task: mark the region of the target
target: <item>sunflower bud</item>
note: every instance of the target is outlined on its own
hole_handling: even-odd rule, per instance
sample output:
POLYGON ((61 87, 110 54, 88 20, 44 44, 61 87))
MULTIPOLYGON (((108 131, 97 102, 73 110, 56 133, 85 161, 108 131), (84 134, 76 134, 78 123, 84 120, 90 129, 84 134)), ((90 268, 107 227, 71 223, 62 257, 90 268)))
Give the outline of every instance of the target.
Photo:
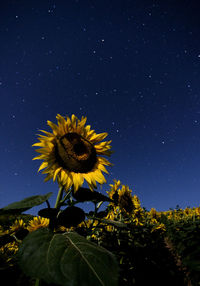
POLYGON ((55 208, 43 208, 45 209, 41 209, 38 213, 39 216, 46 218, 50 220, 49 227, 50 229, 54 229, 54 228, 57 224, 57 217, 59 210, 55 208))
POLYGON ((84 211, 80 208, 73 206, 69 206, 71 207, 68 207, 58 215, 58 217, 57 221, 58 225, 60 225, 64 226, 68 228, 72 226, 76 226, 83 221, 84 221, 85 217, 85 215, 84 211))
POLYGON ((42 217, 52 219, 52 218, 56 218, 57 214, 58 214, 59 210, 55 208, 45 208, 40 210, 39 209, 38 215, 42 217))

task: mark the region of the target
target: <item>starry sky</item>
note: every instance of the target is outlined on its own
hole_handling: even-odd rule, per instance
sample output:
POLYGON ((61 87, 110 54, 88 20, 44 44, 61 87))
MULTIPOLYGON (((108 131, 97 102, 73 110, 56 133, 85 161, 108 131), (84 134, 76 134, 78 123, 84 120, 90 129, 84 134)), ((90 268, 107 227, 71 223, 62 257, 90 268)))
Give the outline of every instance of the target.
POLYGON ((56 197, 58 186, 51 181, 44 184, 44 175, 36 173, 41 161, 31 161, 36 154, 32 146, 37 140, 36 134, 42 129, 50 131, 45 121, 50 120, 56 123, 56 114, 66 115, 87 116, 87 121, 97 133, 108 132, 107 140, 112 140, 113 153, 109 160, 115 165, 108 168, 110 174, 106 176, 107 184, 103 186, 103 194, 107 190, 114 179, 120 179, 123 184, 128 185, 140 199, 143 206, 149 209, 153 207, 159 210, 167 210, 178 205, 183 208, 200 205, 200 35, 199 1, 117 0, 48 1, 2 0, 0 4, 0 102, 0 159, 0 207, 29 196, 53 192, 52 205, 56 197))

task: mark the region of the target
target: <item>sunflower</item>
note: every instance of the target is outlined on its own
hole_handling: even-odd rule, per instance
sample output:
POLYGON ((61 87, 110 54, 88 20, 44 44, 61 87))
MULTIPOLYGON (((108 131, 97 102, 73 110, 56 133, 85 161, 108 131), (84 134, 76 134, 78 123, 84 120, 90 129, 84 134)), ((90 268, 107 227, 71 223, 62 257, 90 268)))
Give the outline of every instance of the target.
POLYGON ((136 206, 135 207, 136 196, 133 197, 131 194, 132 191, 130 190, 128 186, 123 185, 121 189, 120 191, 119 189, 118 196, 119 194, 118 202, 120 209, 124 210, 128 213, 132 213, 136 206))
POLYGON ((132 191, 129 187, 125 185, 121 185, 121 182, 116 180, 114 180, 114 184, 110 184, 111 189, 107 192, 109 197, 109 198, 114 200, 114 202, 111 202, 110 205, 114 207, 114 208, 115 213, 116 211, 120 212, 122 211, 127 213, 132 214, 137 210, 140 210, 141 208, 140 202, 139 198, 135 195, 133 197, 132 192, 132 191))
POLYGON ((45 218, 41 218, 40 216, 38 217, 34 217, 30 222, 29 220, 29 224, 27 228, 29 232, 31 232, 43 227, 48 227, 49 225, 49 219, 45 218))
POLYGON ((106 141, 99 143, 109 134, 105 133, 96 134, 94 130, 91 130, 90 124, 85 126, 87 118, 83 116, 80 121, 75 115, 65 118, 59 114, 56 116, 58 124, 57 125, 48 120, 47 123, 52 129, 52 133, 41 130, 45 135, 39 135, 38 141, 41 141, 32 145, 37 146, 42 148, 35 150, 41 154, 33 159, 39 159, 44 161, 40 166, 38 171, 43 170, 43 174, 47 174, 45 181, 52 179, 58 181, 59 185, 64 186, 67 191, 73 184, 75 192, 83 185, 85 179, 92 190, 97 187, 96 182, 102 184, 107 182, 102 172, 109 173, 104 166, 109 166, 112 164, 105 158, 98 155, 103 155, 110 156, 112 152, 110 151, 111 147, 110 145, 111 141, 106 141))
POLYGON ((22 219, 18 219, 20 220, 15 220, 14 224, 10 226, 10 232, 17 232, 18 231, 26 228, 26 225, 22 219))
POLYGON ((8 266, 10 267, 15 265, 15 261, 14 257, 17 252, 18 252, 19 248, 19 243, 17 241, 13 241, 6 244, 1 247, 0 248, 0 252, 2 265, 8 266))
POLYGON ((114 206, 115 204, 116 202, 117 204, 119 197, 119 193, 118 195, 119 188, 121 185, 121 184, 120 180, 116 181, 118 180, 114 179, 114 184, 112 184, 108 185, 112 188, 108 191, 107 192, 110 199, 114 200, 114 203, 110 203, 110 205, 114 206))
POLYGON ((19 247, 18 243, 15 241, 8 243, 3 246, 0 248, 0 252, 5 254, 5 253, 9 254, 7 253, 12 254, 16 254, 17 250, 18 252, 19 247))

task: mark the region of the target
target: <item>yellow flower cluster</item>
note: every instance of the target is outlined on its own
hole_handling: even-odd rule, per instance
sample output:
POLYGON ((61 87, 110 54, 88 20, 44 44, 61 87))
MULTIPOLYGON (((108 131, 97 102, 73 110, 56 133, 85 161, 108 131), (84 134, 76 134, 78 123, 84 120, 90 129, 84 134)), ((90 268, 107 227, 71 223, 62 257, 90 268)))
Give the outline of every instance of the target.
POLYGON ((186 207, 188 208, 175 210, 171 210, 167 211, 161 213, 166 216, 168 220, 172 220, 177 222, 180 221, 187 221, 192 219, 193 221, 198 220, 200 219, 200 207, 196 207, 190 208, 186 207))
POLYGON ((29 221, 28 226, 22 219, 16 220, 8 229, 4 229, 1 225, 0 228, 0 237, 6 235, 11 235, 9 236, 13 237, 14 241, 7 243, 0 248, 0 253, 2 253, 6 258, 7 256, 6 262, 9 263, 12 259, 12 257, 11 256, 15 254, 18 251, 19 247, 20 239, 19 239, 16 237, 18 232, 21 230, 27 230, 30 232, 39 229, 37 228, 46 227, 49 225, 49 219, 47 219, 39 217, 33 217, 33 219, 29 221))
POLYGON ((163 217, 167 218, 168 221, 171 221, 176 223, 179 222, 183 222, 199 220, 200 218, 200 207, 188 208, 188 207, 184 209, 178 209, 160 212, 156 211, 153 207, 149 212, 146 213, 146 219, 148 222, 152 227, 152 231, 159 230, 166 231, 166 226, 161 222, 163 217))
POLYGON ((166 228, 164 224, 159 222, 159 220, 161 217, 161 213, 156 211, 156 209, 152 207, 150 211, 146 213, 146 223, 151 226, 151 232, 153 232, 158 230, 162 232, 165 232, 166 230, 166 228))

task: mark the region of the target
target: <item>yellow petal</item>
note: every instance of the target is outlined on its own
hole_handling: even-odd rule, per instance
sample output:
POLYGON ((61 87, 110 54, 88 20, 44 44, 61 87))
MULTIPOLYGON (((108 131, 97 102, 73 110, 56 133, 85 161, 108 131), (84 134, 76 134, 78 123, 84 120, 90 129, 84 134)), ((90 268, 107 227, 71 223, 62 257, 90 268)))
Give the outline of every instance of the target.
POLYGON ((59 114, 56 116, 58 122, 58 126, 60 131, 60 135, 63 136, 65 134, 66 134, 67 131, 65 127, 66 127, 66 121, 64 117, 59 114))
POLYGON ((46 156, 44 155, 40 155, 38 156, 33 158, 32 160, 41 160, 46 159, 46 156))
POLYGON ((72 186, 73 182, 71 177, 70 174, 68 174, 68 178, 65 185, 65 190, 68 191, 71 186, 72 186))
POLYGON ((87 117, 82 116, 81 120, 79 124, 82 128, 86 123, 87 119, 87 117))
POLYGON ((101 133, 99 134, 93 134, 90 139, 91 142, 94 143, 92 142, 97 142, 101 141, 106 137, 108 136, 108 133, 101 133))
POLYGON ((90 173, 83 173, 83 175, 84 179, 89 183, 87 184, 90 184, 91 186, 92 182, 91 178, 90 173))
POLYGON ((60 179, 64 186, 64 182, 66 182, 67 178, 66 172, 63 170, 60 172, 60 179))
POLYGON ((102 157, 98 157, 98 160, 101 164, 109 166, 114 165, 110 163, 106 158, 102 157))
POLYGON ((58 168, 57 168, 54 173, 53 177, 53 181, 57 180, 56 179, 56 177, 60 171, 61 171, 62 167, 58 168))
POLYGON ((93 172, 89 173, 89 174, 91 181, 91 185, 95 187, 93 188, 97 188, 95 176, 94 177, 94 172, 93 172))
POLYGON ((52 135, 50 136, 49 137, 41 134, 35 134, 37 135, 41 138, 38 138, 38 140, 43 141, 48 141, 46 142, 51 141, 55 138, 54 134, 50 134, 52 135))
POLYGON ((109 173, 105 167, 103 166, 105 165, 99 164, 98 167, 98 169, 108 174, 109 174, 109 173))
POLYGON ((84 178, 82 174, 78 173, 73 173, 72 176, 73 176, 74 190, 75 191, 77 191, 79 187, 81 187, 84 181, 84 178))
POLYGON ((33 146, 43 147, 44 145, 44 143, 42 142, 38 142, 36 143, 35 143, 31 146, 35 147, 33 146))
POLYGON ((41 148, 34 151, 36 151, 36 152, 44 154, 49 154, 49 150, 46 148, 41 148))
POLYGON ((86 131, 86 132, 90 132, 91 125, 88 125, 85 127, 86 131))
POLYGON ((82 117, 81 121, 78 122, 76 130, 77 133, 85 137, 85 131, 86 133, 84 126, 86 122, 87 118, 88 117, 83 118, 85 117, 82 117))
POLYGON ((38 170, 38 172, 43 169, 47 167, 48 165, 48 163, 47 162, 43 162, 40 166, 38 170))
POLYGON ((75 131, 76 127, 76 123, 77 117, 73 114, 72 113, 71 120, 72 127, 75 131))
POLYGON ((52 137, 52 133, 48 132, 44 130, 39 130, 44 133, 48 136, 52 137))
POLYGON ((52 129, 52 130, 55 136, 56 135, 58 134, 58 126, 52 122, 48 120, 47 123, 52 129))
POLYGON ((100 183, 101 184, 106 183, 106 179, 105 178, 101 172, 101 171, 97 169, 98 170, 95 170, 93 175, 94 175, 96 181, 100 183))

